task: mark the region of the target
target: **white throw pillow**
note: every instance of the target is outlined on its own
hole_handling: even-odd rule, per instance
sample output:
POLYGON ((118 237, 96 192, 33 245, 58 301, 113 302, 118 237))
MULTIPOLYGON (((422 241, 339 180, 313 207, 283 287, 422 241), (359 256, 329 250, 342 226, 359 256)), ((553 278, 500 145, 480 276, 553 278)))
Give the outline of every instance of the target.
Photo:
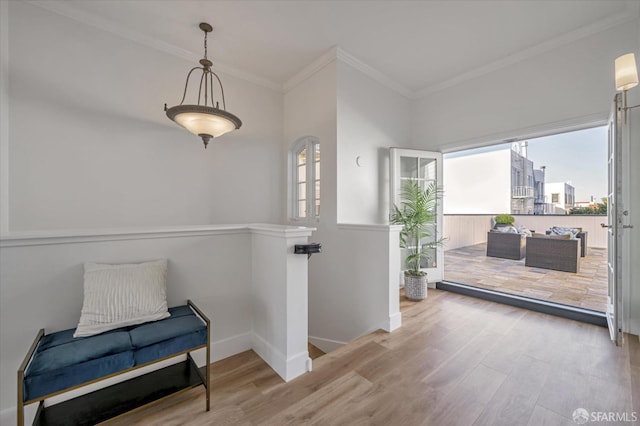
POLYGON ((73 337, 84 337, 102 333, 106 331, 126 326, 163 319, 170 316, 166 300, 167 259, 154 261, 137 264, 107 264, 85 263, 84 286, 84 300, 80 319, 73 337))

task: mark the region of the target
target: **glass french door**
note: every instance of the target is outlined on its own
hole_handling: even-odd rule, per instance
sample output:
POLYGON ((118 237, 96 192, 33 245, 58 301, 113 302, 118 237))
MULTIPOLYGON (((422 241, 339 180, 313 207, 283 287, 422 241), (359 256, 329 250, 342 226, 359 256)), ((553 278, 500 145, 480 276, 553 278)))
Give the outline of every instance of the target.
MULTIPOLYGON (((391 208, 395 205, 400 206, 400 194, 403 184, 410 180, 418 183, 422 189, 433 183, 439 186, 442 182, 442 154, 437 152, 396 148, 390 148, 390 194, 391 208)), ((427 257, 421 262, 421 269, 427 273, 428 283, 434 283, 443 280, 444 258, 442 246, 431 248, 428 244, 439 239, 443 236, 443 214, 442 203, 438 202, 436 209, 437 215, 434 235, 421 241, 418 249, 427 253, 427 257)), ((408 256, 406 249, 401 249, 401 270, 407 269, 404 259, 408 256)), ((403 277, 401 273, 400 284, 403 285, 403 277)))
POLYGON ((623 253, 622 246, 622 232, 624 228, 622 221, 624 214, 622 203, 622 171, 621 167, 622 125, 621 94, 617 94, 614 99, 608 125, 608 206, 607 210, 608 224, 602 224, 603 227, 607 227, 608 235, 608 286, 607 317, 608 327, 612 341, 620 346, 622 340, 621 307, 622 257, 623 253))

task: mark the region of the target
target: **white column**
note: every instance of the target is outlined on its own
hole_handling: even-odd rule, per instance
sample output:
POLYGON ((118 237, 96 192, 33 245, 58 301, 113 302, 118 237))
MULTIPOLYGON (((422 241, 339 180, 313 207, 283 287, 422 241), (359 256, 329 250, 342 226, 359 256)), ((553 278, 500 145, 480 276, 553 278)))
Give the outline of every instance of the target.
POLYGON ((252 225, 252 251, 251 255, 252 275, 252 300, 253 322, 252 347, 284 380, 288 381, 312 369, 307 349, 308 333, 308 260, 306 255, 294 254, 294 245, 305 244, 314 229, 268 225, 252 225))

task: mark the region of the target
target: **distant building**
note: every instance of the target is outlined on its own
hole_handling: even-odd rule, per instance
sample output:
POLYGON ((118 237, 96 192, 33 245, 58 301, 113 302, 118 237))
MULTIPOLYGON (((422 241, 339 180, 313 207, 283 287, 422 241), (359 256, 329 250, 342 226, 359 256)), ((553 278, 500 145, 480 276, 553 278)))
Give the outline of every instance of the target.
POLYGON ((513 214, 534 214, 534 175, 533 162, 527 158, 527 150, 528 142, 524 140, 523 144, 513 143, 511 149, 511 201, 510 212, 513 214))
POLYGON ((595 197, 591 195, 589 201, 577 201, 574 203, 574 207, 588 208, 592 208, 596 207, 599 202, 600 201, 596 201, 595 197))
POLYGON ((533 162, 527 158, 527 142, 515 143, 508 147, 492 147, 483 152, 467 155, 454 154, 445 156, 444 163, 444 179, 445 195, 443 204, 445 214, 499 214, 503 213, 522 214, 534 214, 535 206, 535 183, 533 162))
POLYGON ((555 214, 568 214, 571 209, 575 207, 575 189, 570 182, 555 182, 555 183, 546 183, 546 193, 545 200, 553 205, 555 214))
POLYGON ((541 165, 540 169, 534 169, 534 214, 536 215, 553 214, 554 210, 553 205, 545 200, 545 195, 546 187, 545 183, 546 167, 541 165))

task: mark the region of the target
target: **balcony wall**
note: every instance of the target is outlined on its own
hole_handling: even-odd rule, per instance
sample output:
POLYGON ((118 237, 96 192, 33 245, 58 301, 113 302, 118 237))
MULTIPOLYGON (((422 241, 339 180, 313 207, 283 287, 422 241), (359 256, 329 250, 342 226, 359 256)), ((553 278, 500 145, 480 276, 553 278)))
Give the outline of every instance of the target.
MULTIPOLYGON (((579 227, 588 232, 588 246, 596 248, 607 248, 607 230, 599 224, 607 222, 607 217, 600 215, 515 215, 515 226, 524 226, 539 233, 543 233, 552 226, 573 227, 579 227)), ((486 242, 486 234, 492 226, 492 219, 495 215, 444 215, 444 232, 448 240, 444 251, 486 242)))

